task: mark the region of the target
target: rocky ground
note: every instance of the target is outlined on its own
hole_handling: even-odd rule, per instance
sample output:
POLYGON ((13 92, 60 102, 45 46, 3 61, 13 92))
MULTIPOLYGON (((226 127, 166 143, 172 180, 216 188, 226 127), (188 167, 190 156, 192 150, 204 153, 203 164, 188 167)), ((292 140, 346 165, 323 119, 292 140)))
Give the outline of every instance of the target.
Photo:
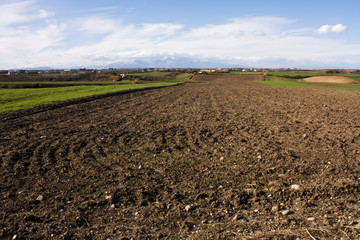
POLYGON ((360 239, 360 117, 360 92, 339 91, 322 89, 288 88, 267 86, 251 81, 263 79, 261 75, 196 76, 195 82, 172 87, 122 94, 69 105, 9 113, 0 115, 0 238, 5 239, 295 239, 360 239))

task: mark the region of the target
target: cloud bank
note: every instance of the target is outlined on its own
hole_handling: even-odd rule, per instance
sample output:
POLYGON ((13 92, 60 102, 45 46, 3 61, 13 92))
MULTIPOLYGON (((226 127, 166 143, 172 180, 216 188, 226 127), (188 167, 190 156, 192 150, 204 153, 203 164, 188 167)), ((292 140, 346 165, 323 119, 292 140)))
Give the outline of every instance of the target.
MULTIPOLYGON (((360 44, 349 44, 329 38, 318 37, 313 34, 314 30, 305 28, 298 29, 292 27, 294 20, 280 17, 268 16, 246 17, 231 19, 226 23, 220 24, 210 24, 195 28, 190 26, 172 23, 160 23, 124 24, 121 18, 106 17, 90 11, 89 15, 62 21, 56 19, 56 13, 45 10, 36 10, 34 0, 0 5, 0 12, 6 14, 0 16, 0 69, 46 66, 61 68, 76 66, 86 67, 105 66, 118 62, 130 64, 136 60, 179 56, 203 60, 214 60, 236 65, 243 65, 263 67, 297 67, 306 64, 316 67, 321 66, 330 67, 340 62, 345 67, 355 67, 360 60, 360 44)), ((319 34, 344 32, 348 28, 341 24, 332 26, 325 25, 315 31, 319 34)))

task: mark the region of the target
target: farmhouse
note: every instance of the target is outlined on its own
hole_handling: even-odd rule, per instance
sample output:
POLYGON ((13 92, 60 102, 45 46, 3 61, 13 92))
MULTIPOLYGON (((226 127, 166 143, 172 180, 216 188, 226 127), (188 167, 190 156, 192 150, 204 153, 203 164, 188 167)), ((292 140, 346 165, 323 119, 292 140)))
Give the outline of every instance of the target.
POLYGON ((16 75, 17 73, 17 71, 9 70, 7 74, 7 75, 11 76, 9 75, 16 75))
POLYGON ((224 69, 220 68, 215 70, 217 71, 215 72, 220 73, 228 73, 229 71, 229 69, 224 69))
POLYGON ((202 69, 197 73, 202 74, 206 74, 215 73, 216 70, 212 69, 202 69))

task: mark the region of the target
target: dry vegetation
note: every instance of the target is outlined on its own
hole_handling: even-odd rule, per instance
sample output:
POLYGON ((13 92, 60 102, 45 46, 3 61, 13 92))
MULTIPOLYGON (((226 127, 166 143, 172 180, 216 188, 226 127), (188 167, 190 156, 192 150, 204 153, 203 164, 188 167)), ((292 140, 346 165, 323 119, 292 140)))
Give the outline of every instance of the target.
POLYGON ((341 76, 312 76, 314 77, 309 77, 304 79, 305 82, 320 83, 357 83, 357 82, 349 78, 341 76))

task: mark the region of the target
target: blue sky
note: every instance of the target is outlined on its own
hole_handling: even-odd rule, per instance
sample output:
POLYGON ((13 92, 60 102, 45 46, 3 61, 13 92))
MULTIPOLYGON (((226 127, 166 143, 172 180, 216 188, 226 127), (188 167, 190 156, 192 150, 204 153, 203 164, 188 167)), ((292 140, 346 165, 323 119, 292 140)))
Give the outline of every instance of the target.
POLYGON ((104 0, 100 1, 84 0, 0 0, 0 69, 37 67, 46 66, 55 68, 80 67, 101 67, 113 64, 130 66, 138 60, 172 59, 176 66, 176 59, 195 59, 201 61, 209 61, 228 64, 232 66, 318 68, 360 68, 360 29, 358 17, 360 1, 354 0, 332 1, 314 0, 310 1, 280 0, 267 1, 263 0, 242 1, 228 0, 217 1, 189 0, 176 1, 154 0, 104 0))

